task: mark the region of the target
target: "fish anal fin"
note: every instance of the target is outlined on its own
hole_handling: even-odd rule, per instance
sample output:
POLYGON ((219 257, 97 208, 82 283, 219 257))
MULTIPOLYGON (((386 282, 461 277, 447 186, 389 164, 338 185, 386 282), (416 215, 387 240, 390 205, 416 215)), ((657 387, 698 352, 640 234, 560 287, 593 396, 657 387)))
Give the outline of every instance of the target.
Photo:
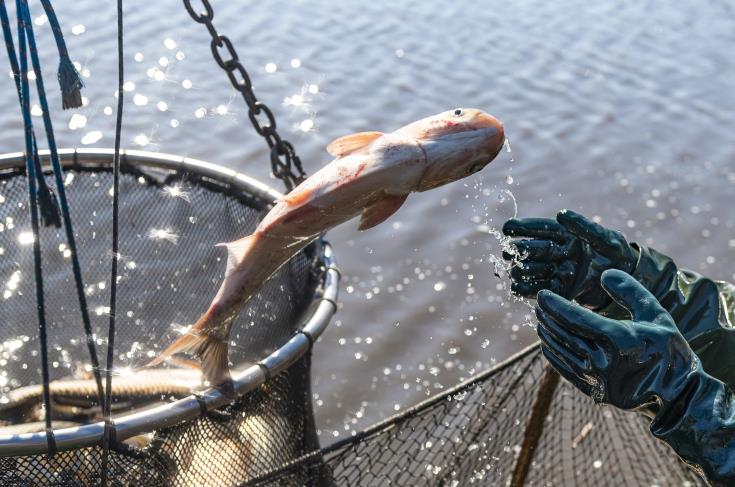
POLYGON ((328 144, 326 149, 328 153, 335 157, 342 157, 361 149, 368 145, 378 138, 384 135, 382 132, 363 132, 347 135, 336 139, 329 144, 328 144))
POLYGON ((408 196, 408 194, 393 195, 385 193, 382 197, 375 202, 365 208, 362 213, 360 223, 358 229, 361 231, 371 228, 383 222, 398 210, 402 205, 408 196))
POLYGON ((195 331, 190 331, 175 341, 154 359, 145 366, 148 367, 156 366, 175 354, 184 353, 193 355, 201 359, 201 367, 204 378, 212 385, 218 385, 231 380, 228 361, 228 346, 226 340, 220 340, 209 334, 195 331))
POLYGON ((245 256, 256 241, 256 234, 253 234, 231 242, 215 244, 219 247, 225 246, 228 252, 227 263, 225 274, 227 276, 242 262, 245 256))

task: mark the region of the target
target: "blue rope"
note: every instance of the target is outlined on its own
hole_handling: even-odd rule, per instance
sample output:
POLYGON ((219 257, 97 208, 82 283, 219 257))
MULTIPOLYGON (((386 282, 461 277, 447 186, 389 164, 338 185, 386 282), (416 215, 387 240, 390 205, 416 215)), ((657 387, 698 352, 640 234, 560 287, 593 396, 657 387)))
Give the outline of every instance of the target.
POLYGON ((121 132, 122 128, 124 69, 123 34, 123 15, 122 0, 117 0, 117 29, 118 65, 118 96, 113 165, 113 204, 112 227, 112 255, 110 293, 110 309, 107 350, 106 377, 106 399, 104 404, 105 432, 103 439, 102 473, 101 478, 103 487, 107 485, 108 464, 109 450, 113 428, 110 412, 112 390, 111 383, 111 375, 114 357, 114 343, 116 319, 117 277, 119 238, 118 230, 119 198, 120 146, 121 132))
MULTIPOLYGON (((61 223, 58 202, 52 190, 48 186, 43 171, 38 154, 37 144, 34 129, 31 133, 33 146, 33 161, 35 166, 38 186, 38 203, 41 213, 41 219, 44 226, 51 226, 60 227, 61 223)), ((20 103, 22 104, 22 99, 20 81, 20 75, 9 18, 5 5, 4 0, 0 1, 0 22, 2 26, 8 56, 20 103)))
MULTIPOLYGON (((41 249, 40 246, 38 212, 36 198, 37 194, 35 166, 32 160, 33 140, 29 100, 29 87, 27 73, 27 62, 26 41, 24 21, 19 14, 18 19, 18 36, 19 40, 21 101, 25 129, 26 161, 26 166, 28 173, 28 183, 30 202, 31 221, 34 240, 33 241, 34 262, 40 345, 41 351, 43 390, 43 397, 45 409, 45 422, 48 451, 50 457, 56 452, 56 444, 52 426, 47 342, 41 249)), ((16 0, 16 5, 19 12, 21 0, 16 0)))
MULTIPOLYGON (((63 170, 59 158, 43 82, 42 74, 33 32, 31 15, 28 7, 27 0, 17 0, 19 21, 24 27, 34 71, 36 75, 36 82, 39 100, 43 114, 43 120, 47 136, 51 160, 54 173, 57 192, 59 199, 65 231, 70 252, 75 284, 89 353, 98 392, 98 398, 101 408, 104 406, 104 395, 96 350, 91 325, 76 244, 64 183, 63 170)), ((21 64, 21 76, 26 75, 21 64)), ((27 102, 25 95, 22 101, 27 102)), ((30 119, 26 123, 30 123, 30 119)))
POLYGON ((60 61, 58 71, 58 78, 62 95, 62 109, 77 108, 82 106, 81 88, 84 86, 83 82, 79 74, 70 58, 57 17, 49 0, 40 0, 48 18, 58 48, 60 61))

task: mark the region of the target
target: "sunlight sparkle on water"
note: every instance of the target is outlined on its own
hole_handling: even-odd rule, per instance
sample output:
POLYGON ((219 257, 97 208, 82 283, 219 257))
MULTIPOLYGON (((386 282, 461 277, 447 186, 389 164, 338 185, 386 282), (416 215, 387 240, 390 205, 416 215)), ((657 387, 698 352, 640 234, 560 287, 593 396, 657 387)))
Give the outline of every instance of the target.
POLYGON ((21 232, 18 237, 18 242, 22 245, 29 245, 33 243, 34 241, 34 236, 32 232, 28 231, 26 232, 21 232))
POLYGON ((21 271, 17 270, 11 275, 11 276, 7 282, 6 283, 6 290, 11 292, 17 290, 19 282, 20 282, 21 275, 21 271))
POLYGON ((156 240, 164 240, 174 244, 178 242, 179 237, 172 229, 168 228, 164 229, 160 229, 152 228, 149 232, 149 238, 156 240))
POLYGON ((141 146, 145 146, 149 144, 150 142, 150 137, 145 134, 139 134, 135 136, 134 141, 135 144, 141 146))
POLYGON ((76 113, 71 116, 68 126, 72 130, 76 130, 85 127, 87 123, 87 117, 81 114, 76 113))
POLYGON ((192 88, 193 84, 191 80, 186 79, 182 81, 181 84, 184 89, 188 89, 192 88))
POLYGON ((313 129, 314 125, 314 121, 311 119, 306 119, 301 122, 299 126, 300 130, 304 132, 307 132, 313 129))
POLYGON ((43 112, 41 108, 38 104, 34 104, 31 109, 31 115, 34 116, 42 116, 43 114, 43 112))
POLYGON ((295 94, 293 95, 285 98, 284 101, 284 105, 289 106, 300 106, 304 103, 304 99, 302 95, 300 94, 295 94))
POLYGON ((149 98, 144 95, 137 93, 134 96, 133 101, 135 105, 140 106, 144 106, 148 104, 148 99, 149 98))
POLYGON ((76 35, 80 35, 86 32, 86 27, 82 24, 78 24, 73 26, 71 30, 72 34, 76 35))
POLYGON ((130 81, 123 83, 123 90, 129 92, 135 90, 136 85, 135 84, 134 82, 130 81))
POLYGON ((181 184, 175 184, 170 186, 165 186, 162 191, 165 195, 176 198, 180 198, 188 202, 190 201, 189 193, 185 189, 181 184))
POLYGON ((167 49, 172 50, 176 48, 176 43, 173 39, 169 38, 166 38, 164 41, 164 45, 167 49))
POLYGON ((268 73, 273 73, 277 71, 277 65, 274 63, 270 62, 265 65, 265 71, 268 73))

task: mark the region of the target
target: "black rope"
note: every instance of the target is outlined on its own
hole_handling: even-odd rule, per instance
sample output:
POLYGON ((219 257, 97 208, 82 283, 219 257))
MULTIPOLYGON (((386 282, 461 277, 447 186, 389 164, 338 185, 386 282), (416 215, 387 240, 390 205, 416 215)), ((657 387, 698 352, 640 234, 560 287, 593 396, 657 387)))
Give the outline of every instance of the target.
MULTIPOLYGON (((44 226, 51 226, 60 227, 61 223, 58 203, 55 196, 52 191, 48 186, 44 176, 38 153, 35 130, 31 130, 33 152, 32 152, 38 184, 38 204, 40 208, 40 212, 41 220, 44 226)), ((19 104, 22 104, 22 96, 20 82, 20 73, 10 24, 4 0, 0 0, 0 22, 2 25, 6 48, 19 100, 19 104)))
POLYGON ((63 171, 58 154, 48 103, 45 95, 45 91, 37 49, 33 32, 31 15, 26 0, 22 0, 18 16, 23 18, 28 41, 28 45, 35 75, 39 101, 43 114, 43 120, 47 137, 56 186, 68 245, 70 250, 72 267, 84 330, 94 376, 97 387, 98 398, 102 408, 104 404, 104 397, 98 359, 91 326, 79 259, 64 183, 63 171))
POLYGON ((59 57, 58 78, 61 90, 62 98, 62 109, 77 108, 82 106, 81 88, 84 86, 80 76, 70 58, 58 20, 51 4, 50 0, 41 0, 44 9, 56 41, 59 57))
POLYGON ((33 148, 32 123, 30 113, 27 52, 26 45, 26 22, 22 14, 25 0, 16 0, 16 7, 18 11, 18 31, 20 66, 21 105, 24 122, 26 152, 25 156, 28 175, 31 221, 33 236, 34 267, 38 316, 39 334, 43 388, 43 397, 45 412, 45 426, 49 457, 56 453, 56 445, 52 425, 47 342, 42 263, 39 233, 39 219, 37 206, 36 169, 31 156, 33 148))
POLYGON ((107 486, 107 477, 109 450, 114 430, 111 419, 110 410, 112 390, 111 385, 114 354, 114 343, 116 312, 118 252, 118 244, 119 236, 118 228, 119 198, 120 148, 121 131, 122 127, 124 70, 123 45, 123 17, 122 0, 117 0, 117 29, 118 65, 118 97, 113 165, 113 203, 112 226, 112 256, 110 294, 110 314, 108 334, 106 374, 106 399, 104 404, 105 432, 103 439, 103 450, 101 480, 103 486, 107 486))

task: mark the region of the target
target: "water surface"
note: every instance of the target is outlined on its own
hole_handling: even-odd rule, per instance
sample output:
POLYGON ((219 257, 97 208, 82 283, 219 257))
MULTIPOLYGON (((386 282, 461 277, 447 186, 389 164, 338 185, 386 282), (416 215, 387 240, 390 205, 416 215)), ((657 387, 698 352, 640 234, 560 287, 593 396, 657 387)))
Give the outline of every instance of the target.
MULTIPOLYGON (((324 442, 359 429, 500 361, 534 340, 529 304, 509 299, 506 279, 495 277, 492 259, 499 256, 499 241, 493 234, 516 209, 521 216, 553 216, 560 208, 573 208, 675 257, 679 264, 719 279, 735 280, 735 141, 735 62, 731 54, 735 39, 735 16, 728 2, 689 0, 672 4, 657 2, 517 1, 392 2, 251 0, 235 2, 213 1, 217 29, 229 36, 251 75, 258 96, 275 110, 282 135, 294 143, 310 174, 330 160, 323 147, 338 135, 367 130, 389 131, 421 117, 458 106, 480 107, 504 120, 512 148, 475 177, 415 196, 388 222, 362 234, 353 221, 329 233, 344 275, 339 314, 316 347, 313 372, 315 408, 324 442)), ((250 128, 244 104, 211 58, 207 29, 191 21, 180 2, 125 1, 126 97, 123 146, 193 156, 268 179, 268 148, 250 128)), ((79 110, 53 113, 59 146, 109 147, 113 146, 116 71, 114 2, 105 1, 59 2, 58 10, 71 52, 85 73, 87 105, 79 110)), ((20 117, 11 78, 5 76, 0 125, 0 150, 22 150, 20 117)), ((47 24, 39 17, 35 24, 54 106, 60 105, 53 81, 56 57, 47 24)), ((42 9, 31 1, 36 16, 42 9)))

